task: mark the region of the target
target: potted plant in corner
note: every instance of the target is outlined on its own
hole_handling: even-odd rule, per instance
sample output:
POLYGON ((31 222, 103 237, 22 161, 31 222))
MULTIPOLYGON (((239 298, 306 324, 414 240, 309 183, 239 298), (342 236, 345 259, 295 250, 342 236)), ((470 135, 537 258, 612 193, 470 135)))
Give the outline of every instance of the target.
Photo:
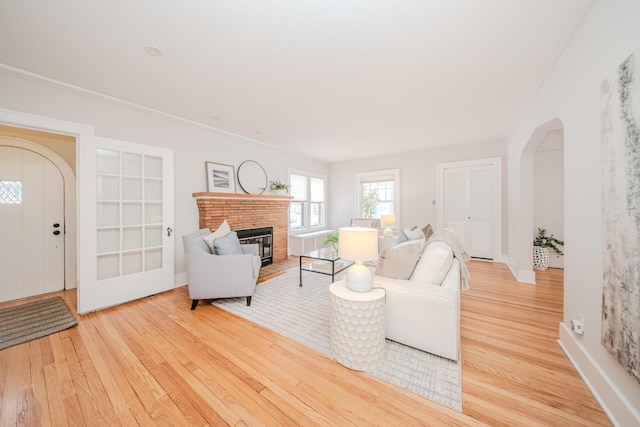
POLYGON ((547 235, 547 230, 542 228, 538 228, 538 233, 533 242, 533 268, 539 270, 545 270, 548 268, 550 259, 549 250, 550 249, 554 251, 559 255, 563 255, 563 251, 557 246, 564 246, 564 242, 558 239, 551 234, 547 235))
POLYGON ((339 235, 336 233, 332 233, 324 236, 324 246, 331 245, 332 250, 337 253, 338 247, 337 249, 339 235))
POLYGON ((290 186, 289 184, 283 183, 278 179, 275 180, 270 182, 269 186, 269 190, 273 192, 278 195, 284 195, 288 194, 290 186))

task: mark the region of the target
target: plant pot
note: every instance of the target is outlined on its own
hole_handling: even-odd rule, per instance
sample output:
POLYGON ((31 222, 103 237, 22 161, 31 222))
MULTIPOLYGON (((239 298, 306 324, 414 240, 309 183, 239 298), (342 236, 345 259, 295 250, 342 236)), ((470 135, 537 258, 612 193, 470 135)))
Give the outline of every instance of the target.
POLYGON ((548 248, 537 246, 533 246, 533 268, 537 270, 546 270, 549 265, 550 257, 548 248))
POLYGON ((276 189, 278 190, 273 190, 273 193, 278 196, 284 196, 288 195, 288 191, 284 189, 276 189))

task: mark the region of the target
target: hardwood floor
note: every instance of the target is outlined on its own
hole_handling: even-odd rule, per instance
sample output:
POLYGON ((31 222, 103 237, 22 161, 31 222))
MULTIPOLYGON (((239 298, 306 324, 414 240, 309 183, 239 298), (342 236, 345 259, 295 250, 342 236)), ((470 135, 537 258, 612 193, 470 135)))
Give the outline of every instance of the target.
MULTIPOLYGON (((422 425, 593 426, 610 425, 608 419, 556 342, 562 314, 562 270, 549 270, 539 275, 539 285, 515 283, 505 265, 470 261, 471 290, 463 294, 461 322, 464 413, 458 413, 365 374, 346 369, 332 359, 220 309, 203 304, 191 312, 186 287, 80 317, 78 327, 0 351, 0 426, 131 425, 162 425, 187 426, 366 425, 413 426, 422 425)), ((75 309, 75 291, 57 292, 75 309)), ((1 303, 0 308, 25 302, 1 303)))

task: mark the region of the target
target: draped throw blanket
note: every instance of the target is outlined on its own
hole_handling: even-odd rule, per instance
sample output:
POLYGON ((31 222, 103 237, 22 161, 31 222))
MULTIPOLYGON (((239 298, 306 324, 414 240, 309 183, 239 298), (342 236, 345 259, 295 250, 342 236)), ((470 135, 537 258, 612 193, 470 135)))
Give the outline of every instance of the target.
POLYGON ((454 257, 460 262, 460 290, 465 291, 469 289, 469 282, 470 274, 466 266, 466 261, 471 260, 470 256, 466 251, 455 233, 447 229, 442 229, 432 234, 427 241, 427 245, 432 242, 439 241, 448 244, 452 249, 454 257))

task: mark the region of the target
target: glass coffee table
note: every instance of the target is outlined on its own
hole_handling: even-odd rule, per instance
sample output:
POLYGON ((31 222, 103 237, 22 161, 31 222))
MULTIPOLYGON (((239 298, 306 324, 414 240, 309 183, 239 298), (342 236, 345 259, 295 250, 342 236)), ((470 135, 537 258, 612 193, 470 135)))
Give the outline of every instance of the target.
POLYGON ((338 254, 335 250, 327 248, 322 248, 299 256, 300 272, 300 279, 299 286, 302 286, 302 272, 305 271, 326 275, 330 275, 332 284, 335 279, 335 275, 351 266, 354 262, 339 258, 338 254), (312 260, 303 266, 303 257, 312 260))

